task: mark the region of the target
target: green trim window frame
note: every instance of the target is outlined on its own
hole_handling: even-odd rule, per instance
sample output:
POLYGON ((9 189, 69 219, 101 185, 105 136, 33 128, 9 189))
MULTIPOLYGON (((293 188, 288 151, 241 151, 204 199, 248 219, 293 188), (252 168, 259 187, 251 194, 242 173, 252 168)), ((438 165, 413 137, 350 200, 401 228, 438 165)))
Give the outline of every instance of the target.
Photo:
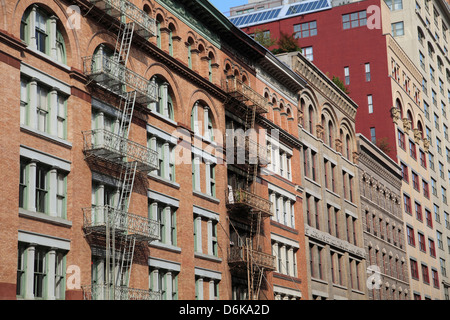
POLYGON ((33 293, 35 298, 44 298, 47 292, 46 279, 48 271, 47 264, 47 257, 46 250, 42 247, 37 246, 35 250, 34 257, 34 269, 33 280, 34 278, 33 285, 33 293))
POLYGON ((23 159, 21 157, 20 162, 20 169, 19 190, 19 208, 24 208, 24 206, 27 202, 27 184, 28 180, 27 167, 28 163, 23 159))
POLYGON ((48 210, 48 195, 49 191, 48 189, 49 179, 48 174, 49 176, 49 168, 40 164, 36 164, 36 181, 35 202, 36 212, 46 213, 48 210))
POLYGON ((66 276, 65 272, 66 268, 66 258, 64 254, 60 252, 56 252, 55 261, 55 298, 58 300, 64 300, 65 298, 65 290, 66 276))
POLYGON ((158 221, 160 228, 159 232, 160 234, 160 238, 159 242, 173 246, 177 246, 177 208, 169 205, 162 202, 157 201, 153 199, 149 199, 148 207, 149 205, 148 214, 150 219, 158 221), (167 210, 170 210, 169 214, 167 214, 167 210), (170 221, 167 221, 169 217, 170 221))
POLYGON ((51 89, 37 81, 22 75, 20 82, 20 124, 24 125, 45 133, 56 136, 61 139, 67 140, 67 96, 56 89, 51 89), (30 113, 32 112, 36 115, 34 116, 30 113), (57 122, 55 126, 53 126, 55 121, 57 122), (31 94, 33 90, 35 95, 31 94), (31 98, 33 96, 36 98, 31 98))
POLYGON ((39 131, 48 132, 49 130, 49 111, 50 107, 49 96, 49 90, 45 87, 38 84, 37 87, 37 99, 36 103, 37 121, 37 128, 39 131))
POLYGON ((169 119, 174 121, 173 99, 170 93, 171 89, 169 84, 163 79, 157 76, 154 76, 151 81, 154 81, 158 88, 157 90, 158 98, 156 102, 151 102, 148 106, 149 109, 161 116, 169 119))
POLYGON ((158 20, 156 20, 156 43, 158 48, 161 49, 161 22, 158 20))
POLYGON ((20 105, 20 123, 26 125, 29 123, 29 114, 28 116, 29 108, 29 85, 27 79, 23 78, 21 78, 21 82, 20 105))
POLYGON ((60 95, 58 95, 57 100, 57 136, 62 139, 67 139, 67 120, 66 122, 67 116, 67 99, 60 95))
POLYGON ((169 32, 168 37, 169 37, 168 41, 169 51, 169 55, 172 56, 173 56, 173 30, 169 28, 169 32))
POLYGON ((148 147, 158 153, 158 169, 154 170, 153 174, 158 175, 157 176, 170 181, 174 183, 176 178, 175 171, 175 147, 177 146, 170 141, 161 138, 155 135, 149 134, 147 143, 148 147))
POLYGON ((25 292, 25 283, 26 273, 25 275, 27 263, 26 247, 23 243, 19 243, 18 248, 18 259, 17 272, 16 291, 16 295, 20 297, 23 297, 25 292))
POLYGON ((216 195, 216 186, 215 171, 215 167, 216 165, 212 163, 210 163, 208 167, 209 167, 209 181, 206 182, 209 184, 209 195, 213 197, 217 196, 216 195))
MULTIPOLYGON (((217 221, 212 221, 211 239, 210 240, 211 242, 212 254, 217 257, 218 255, 218 242, 217 229, 217 225, 218 225, 217 221)), ((217 291, 217 298, 218 296, 218 289, 217 291)))
POLYGON ((49 29, 48 23, 48 19, 47 14, 40 10, 36 10, 35 33, 36 41, 36 45, 37 49, 43 53, 48 54, 48 49, 49 35, 47 30, 49 29))
POLYGON ((19 198, 19 208, 30 210, 49 215, 54 215, 60 218, 67 219, 67 171, 51 169, 51 165, 43 163, 35 163, 35 172, 30 169, 31 165, 30 159, 21 156, 20 161, 19 198), (35 174, 35 181, 34 185, 30 185, 31 175, 35 174), (35 198, 34 203, 30 203, 30 192, 33 193, 35 198), (56 174, 54 178, 52 178, 52 174, 56 174), (57 206, 52 209, 53 205, 57 206))
POLYGON ((66 218, 67 216, 66 208, 67 208, 66 202, 67 186, 67 177, 65 174, 61 173, 57 173, 57 190, 56 194, 57 200, 57 216, 62 218, 66 218))
POLYGON ((149 267, 149 290, 153 292, 160 292, 161 296, 161 300, 178 300, 178 272, 173 270, 162 269, 153 267, 149 267), (169 293, 168 286, 167 287, 169 281, 171 281, 171 297, 168 296, 169 293), (153 276, 156 272, 159 276, 153 276))
POLYGON ((29 45, 31 45, 44 54, 50 56, 57 61, 66 65, 67 61, 66 52, 64 39, 57 25, 56 32, 52 37, 52 30, 51 23, 57 23, 58 18, 37 5, 31 5, 24 13, 21 19, 20 30, 20 39, 29 45), (29 30, 33 24, 31 19, 34 19, 34 30, 29 30), (55 50, 53 54, 52 53, 53 48, 55 50), (31 43, 32 39, 35 43, 31 43), (55 43, 51 43, 51 41, 55 41, 55 43))
POLYGON ((191 70, 192 68, 192 46, 190 42, 188 45, 188 66, 191 70))

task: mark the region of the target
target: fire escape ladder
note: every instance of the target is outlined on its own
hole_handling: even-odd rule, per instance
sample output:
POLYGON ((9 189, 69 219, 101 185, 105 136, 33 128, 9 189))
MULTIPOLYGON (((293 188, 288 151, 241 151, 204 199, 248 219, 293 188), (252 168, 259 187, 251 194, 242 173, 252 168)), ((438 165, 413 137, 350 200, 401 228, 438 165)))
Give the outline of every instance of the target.
POLYGON ((129 23, 122 23, 116 42, 114 57, 118 62, 122 64, 126 67, 128 59, 132 41, 134 30, 135 25, 134 21, 129 23))
POLYGON ((136 97, 136 90, 132 90, 134 91, 126 92, 124 97, 123 95, 121 98, 120 105, 122 112, 122 117, 120 125, 119 135, 123 136, 126 139, 128 139, 129 135, 130 128, 135 105, 136 97))

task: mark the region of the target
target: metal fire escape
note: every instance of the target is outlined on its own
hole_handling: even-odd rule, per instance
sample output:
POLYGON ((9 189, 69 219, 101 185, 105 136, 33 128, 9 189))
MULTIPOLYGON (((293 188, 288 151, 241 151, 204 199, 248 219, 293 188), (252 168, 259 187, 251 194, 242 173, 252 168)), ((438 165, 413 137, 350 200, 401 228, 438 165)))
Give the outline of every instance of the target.
POLYGON ((159 293, 130 288, 130 277, 135 252, 136 242, 149 242, 160 238, 158 222, 128 212, 133 187, 138 174, 145 174, 158 168, 158 156, 156 152, 129 139, 132 119, 136 104, 144 108, 151 102, 157 101, 157 90, 156 85, 127 68, 127 64, 134 33, 147 38, 155 35, 155 21, 133 4, 124 0, 91 0, 92 5, 113 17, 120 19, 120 27, 113 57, 108 57, 100 53, 83 59, 85 75, 89 78, 90 82, 110 93, 120 101, 118 108, 121 112, 120 127, 117 133, 102 129, 83 131, 85 160, 96 165, 106 165, 112 175, 114 171, 120 182, 120 196, 115 205, 94 206, 84 209, 84 228, 86 235, 92 238, 93 243, 105 246, 105 281, 101 284, 83 286, 84 299, 129 300, 139 300, 160 299, 159 293))
MULTIPOLYGON (((260 299, 261 286, 266 272, 275 270, 275 257, 271 254, 263 251, 263 234, 261 229, 264 219, 272 215, 270 201, 256 194, 256 179, 259 167, 266 166, 270 161, 266 146, 257 142, 257 134, 255 130, 256 115, 268 112, 269 103, 266 99, 233 75, 223 82, 222 88, 229 94, 226 103, 226 107, 233 111, 236 116, 244 120, 244 133, 237 131, 226 136, 226 151, 234 153, 234 163, 239 165, 246 173, 245 188, 229 189, 227 193, 227 207, 230 217, 234 217, 242 221, 245 220, 250 226, 250 233, 246 236, 239 235, 240 240, 238 244, 229 248, 228 262, 231 267, 246 271, 248 291, 248 299, 255 300, 260 299), (245 161, 239 156, 245 153, 245 161)), ((231 227, 238 233, 235 227, 230 219, 231 227)))

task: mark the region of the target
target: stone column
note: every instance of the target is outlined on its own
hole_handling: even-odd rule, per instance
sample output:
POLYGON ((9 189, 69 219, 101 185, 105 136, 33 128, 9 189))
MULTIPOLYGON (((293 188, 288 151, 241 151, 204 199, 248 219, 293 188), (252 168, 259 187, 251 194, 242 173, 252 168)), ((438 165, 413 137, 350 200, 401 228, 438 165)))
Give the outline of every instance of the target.
POLYGON ((25 289, 24 298, 27 299, 34 299, 33 286, 34 288, 34 266, 35 254, 36 244, 29 244, 29 247, 27 248, 26 255, 27 262, 26 266, 25 275, 26 275, 25 280, 25 289))
POLYGON ((38 160, 32 159, 28 166, 28 181, 26 191, 27 189, 27 196, 28 202, 25 206, 27 210, 34 212, 36 212, 36 168, 38 160))
POLYGON ((48 252, 47 259, 47 275, 46 279, 47 291, 47 299, 50 300, 55 300, 55 270, 56 256, 56 252, 54 248, 50 248, 52 249, 48 252))
POLYGON ((50 216, 55 217, 58 215, 57 210, 57 191, 58 187, 57 174, 57 167, 52 167, 49 174, 49 187, 48 194, 49 212, 48 212, 50 216))
POLYGON ((37 127, 37 98, 38 100, 37 93, 37 78, 32 78, 30 82, 29 83, 29 99, 28 120, 28 124, 31 128, 36 129, 37 127))

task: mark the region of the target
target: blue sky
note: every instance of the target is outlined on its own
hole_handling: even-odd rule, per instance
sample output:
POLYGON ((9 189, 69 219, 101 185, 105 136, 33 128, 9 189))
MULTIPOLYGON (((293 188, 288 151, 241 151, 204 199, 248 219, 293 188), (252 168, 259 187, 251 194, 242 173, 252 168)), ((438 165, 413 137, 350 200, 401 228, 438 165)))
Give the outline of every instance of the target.
POLYGON ((246 4, 249 2, 246 0, 208 0, 220 11, 224 13, 225 12, 229 12, 230 7, 238 6, 241 5, 246 4))

